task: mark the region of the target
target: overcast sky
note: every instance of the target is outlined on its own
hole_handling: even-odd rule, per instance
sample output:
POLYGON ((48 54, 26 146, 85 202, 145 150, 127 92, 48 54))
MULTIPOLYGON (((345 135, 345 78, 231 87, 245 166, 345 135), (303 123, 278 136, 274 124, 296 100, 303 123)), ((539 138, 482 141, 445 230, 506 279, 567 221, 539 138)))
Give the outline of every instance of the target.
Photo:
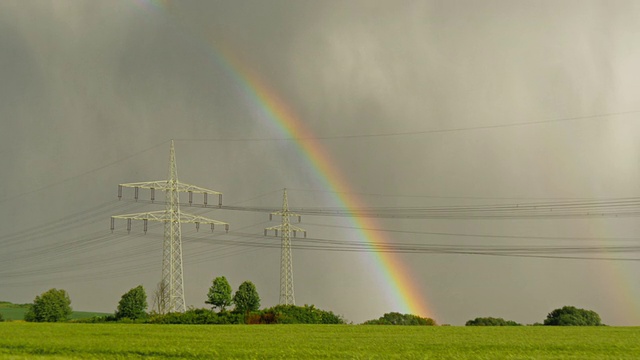
MULTIPOLYGON (((353 192, 372 195, 358 195, 368 207, 400 207, 504 204, 581 199, 637 198, 640 194, 640 100, 640 3, 636 1, 125 1, 8 1, 0 2, 0 262, 0 299, 24 304, 53 286, 69 291, 74 309, 112 312, 123 293, 142 283, 150 295, 161 276, 162 228, 155 227, 144 237, 139 223, 128 236, 121 223, 113 236, 109 230, 110 215, 159 210, 162 205, 131 201, 132 192, 117 201, 117 183, 166 179, 170 138, 175 141, 179 180, 223 192, 226 205, 280 207, 282 188, 288 187, 291 207, 342 207, 293 141, 194 141, 198 139, 281 139, 286 137, 245 89, 238 76, 220 57, 222 48, 256 74, 278 95, 320 140, 333 164, 347 179, 353 192), (372 134, 396 134, 392 136, 365 137, 372 134)), ((541 322, 549 311, 567 304, 597 311, 608 325, 640 325, 640 264, 636 261, 618 261, 411 253, 396 256, 408 269, 417 293, 437 322, 458 325, 479 316, 494 316, 526 323, 541 322)), ((422 233, 385 233, 388 242, 480 246, 638 246, 638 217, 471 220, 389 219, 377 221, 378 228, 422 233), (432 233, 510 236, 514 238, 436 235, 432 233)), ((348 321, 361 322, 399 309, 393 303, 369 253, 293 249, 296 301, 341 313, 348 321)), ((256 238, 203 232, 184 226, 185 297, 189 306, 202 307, 213 277, 225 275, 235 290, 244 279, 255 282, 264 306, 276 305, 279 293, 279 249, 233 245, 256 238)), ((351 218, 305 216, 302 225, 313 238, 362 241, 351 218)), ((272 224, 265 213, 194 209, 183 210, 231 223, 232 230, 258 235, 272 224)), ((612 254, 597 252, 586 256, 640 258, 639 253, 612 254)), ((277 244, 277 239, 265 238, 264 243, 277 244)))

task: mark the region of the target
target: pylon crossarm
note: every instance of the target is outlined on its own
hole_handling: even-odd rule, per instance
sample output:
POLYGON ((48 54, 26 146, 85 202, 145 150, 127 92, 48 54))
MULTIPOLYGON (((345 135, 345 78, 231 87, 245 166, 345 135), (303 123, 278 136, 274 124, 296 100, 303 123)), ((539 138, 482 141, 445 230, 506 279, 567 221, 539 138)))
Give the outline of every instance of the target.
MULTIPOLYGON (((270 227, 264 229, 266 230, 283 230, 283 225, 277 225, 270 227)), ((289 224, 288 226, 291 231, 305 231, 304 229, 297 227, 293 225, 289 224)))
POLYGON ((295 213, 287 211, 288 212, 278 211, 276 212, 272 212, 271 215, 280 216, 286 216, 284 215, 291 217, 298 217, 302 215, 295 213))
MULTIPOLYGON (((159 211, 143 213, 117 215, 111 217, 117 219, 145 220, 162 222, 166 221, 170 221, 172 219, 170 214, 163 210, 164 211, 159 211)), ((205 224, 224 225, 228 225, 228 223, 212 219, 207 218, 200 216, 193 215, 185 213, 180 213, 179 223, 196 223, 205 224)))
MULTIPOLYGON (((161 181, 140 182, 119 184, 120 187, 133 188, 149 189, 164 190, 172 190, 171 184, 165 180, 159 180, 161 181)), ((177 182, 176 185, 175 190, 179 192, 189 192, 201 194, 221 195, 222 193, 217 191, 193 185, 180 182, 177 182)))
POLYGON ((204 224, 225 225, 229 225, 228 223, 212 219, 207 218, 200 216, 193 215, 185 213, 181 213, 180 216, 180 222, 183 223, 197 223, 204 224))
POLYGON ((217 191, 189 184, 178 182, 180 181, 173 182, 165 180, 160 181, 140 182, 119 184, 118 193, 118 197, 122 198, 122 188, 135 188, 135 193, 134 198, 138 201, 138 189, 151 189, 151 201, 155 201, 155 191, 166 191, 178 193, 189 193, 189 205, 192 205, 193 201, 193 194, 203 194, 203 204, 206 208, 208 204, 208 195, 218 195, 218 206, 222 207, 222 193, 217 191))
POLYGON ((129 183, 119 184, 120 187, 133 188, 151 189, 164 190, 170 189, 170 187, 167 181, 168 180, 161 180, 159 181, 141 182, 133 183, 129 183))
POLYGON ((165 210, 160 211, 141 213, 129 214, 111 216, 113 217, 111 218, 118 219, 145 220, 156 221, 162 222, 170 219, 170 217, 165 210))
POLYGON ((177 183, 177 188, 176 190, 180 192, 189 192, 203 194, 222 195, 222 193, 217 191, 197 186, 180 182, 177 183))

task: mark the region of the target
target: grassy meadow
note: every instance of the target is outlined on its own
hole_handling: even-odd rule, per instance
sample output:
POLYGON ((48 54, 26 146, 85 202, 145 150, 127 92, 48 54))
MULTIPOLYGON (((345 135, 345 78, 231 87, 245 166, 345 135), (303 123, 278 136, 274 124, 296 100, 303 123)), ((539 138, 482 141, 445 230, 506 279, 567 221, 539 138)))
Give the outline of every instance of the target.
POLYGON ((301 359, 335 358, 362 359, 380 358, 416 359, 640 359, 640 328, 608 327, 446 327, 323 325, 167 325, 131 324, 90 324, 5 322, 0 324, 0 359, 139 359, 144 358, 169 359, 237 358, 252 359, 268 358, 301 359))
MULTIPOLYGON (((18 305, 4 302, 0 302, 0 313, 5 320, 20 320, 24 319, 24 315, 27 310, 27 308, 22 305, 18 305)), ((70 318, 73 319, 83 319, 90 318, 96 316, 110 315, 105 313, 91 312, 77 311, 73 311, 70 318)))

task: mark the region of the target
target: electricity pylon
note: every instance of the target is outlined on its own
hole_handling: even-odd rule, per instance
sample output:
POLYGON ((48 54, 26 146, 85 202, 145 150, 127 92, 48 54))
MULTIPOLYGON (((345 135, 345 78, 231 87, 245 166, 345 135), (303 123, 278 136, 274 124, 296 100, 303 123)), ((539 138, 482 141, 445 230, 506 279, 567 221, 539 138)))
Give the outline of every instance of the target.
POLYGON ((155 190, 165 191, 166 197, 166 210, 160 211, 111 216, 111 230, 114 230, 114 219, 127 219, 127 229, 130 233, 132 220, 143 220, 145 234, 147 230, 147 221, 164 222, 163 260, 162 265, 162 281, 164 285, 163 303, 165 308, 162 312, 182 312, 186 310, 184 294, 184 285, 182 256, 181 223, 194 223, 197 230, 201 224, 210 224, 213 231, 215 225, 225 225, 225 231, 229 230, 229 224, 224 222, 181 212, 179 204, 179 192, 185 192, 189 193, 189 204, 192 205, 193 193, 202 193, 204 200, 204 204, 206 208, 208 195, 218 195, 220 207, 222 203, 222 194, 219 192, 184 183, 178 181, 174 144, 172 139, 170 150, 169 180, 119 184, 117 197, 122 198, 122 187, 135 188, 135 199, 138 200, 138 192, 140 188, 150 190, 152 203, 155 199, 155 190))
POLYGON ((289 217, 298 217, 298 222, 301 222, 301 215, 290 212, 288 208, 287 192, 284 188, 283 195, 283 206, 282 211, 275 212, 270 214, 270 221, 274 215, 281 216, 282 220, 282 224, 264 229, 266 237, 268 230, 274 230, 276 237, 279 230, 281 234, 281 254, 280 277, 280 298, 279 303, 286 305, 295 305, 295 301, 293 281, 292 252, 291 254, 291 233, 295 238, 298 232, 303 232, 306 239, 307 234, 305 230, 290 224, 289 217))

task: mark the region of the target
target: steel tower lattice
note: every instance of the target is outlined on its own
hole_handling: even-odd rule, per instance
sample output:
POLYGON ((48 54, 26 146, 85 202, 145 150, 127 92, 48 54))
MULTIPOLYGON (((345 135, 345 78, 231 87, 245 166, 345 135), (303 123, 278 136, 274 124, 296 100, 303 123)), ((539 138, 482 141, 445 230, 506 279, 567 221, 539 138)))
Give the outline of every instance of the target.
POLYGON ((145 234, 147 230, 147 221, 164 222, 163 256, 162 267, 162 281, 164 285, 163 303, 164 309, 160 312, 182 312, 186 310, 184 291, 183 259, 182 254, 181 223, 194 223, 197 230, 201 224, 210 224, 213 231, 215 225, 225 225, 225 230, 229 231, 229 224, 224 222, 180 212, 180 192, 185 192, 189 194, 189 205, 193 203, 193 193, 203 194, 204 204, 206 208, 208 195, 218 195, 219 201, 218 207, 222 207, 222 194, 219 192, 180 182, 178 181, 174 144, 172 139, 170 150, 169 180, 119 184, 117 197, 122 198, 122 187, 135 188, 135 197, 137 201, 139 189, 149 189, 151 193, 151 201, 155 201, 155 190, 165 191, 166 209, 162 211, 111 216, 111 229, 114 230, 114 219, 127 219, 127 229, 130 233, 132 220, 143 220, 145 234))
POLYGON ((293 271, 291 245, 291 233, 295 238, 298 232, 303 232, 305 239, 307 234, 305 230, 290 224, 290 217, 298 217, 298 222, 302 221, 300 215, 289 211, 288 206, 287 192, 286 187, 283 191, 283 206, 282 211, 275 212, 270 214, 270 221, 274 215, 281 216, 282 220, 281 225, 270 227, 265 229, 265 237, 269 230, 274 230, 276 237, 279 230, 281 234, 281 253, 280 276, 280 298, 279 303, 286 305, 295 305, 294 287, 293 280, 293 271))

